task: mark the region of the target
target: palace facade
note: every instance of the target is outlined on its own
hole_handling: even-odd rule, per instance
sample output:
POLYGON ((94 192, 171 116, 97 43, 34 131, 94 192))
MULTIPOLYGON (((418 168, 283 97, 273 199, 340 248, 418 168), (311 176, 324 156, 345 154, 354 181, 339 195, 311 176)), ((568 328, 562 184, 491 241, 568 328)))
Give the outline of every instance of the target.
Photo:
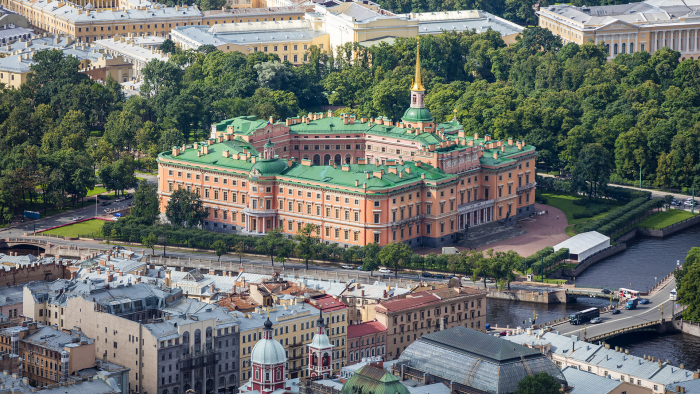
POLYGON ((425 92, 420 75, 420 62, 417 58, 414 83, 411 89, 411 105, 398 122, 384 117, 370 118, 350 115, 334 116, 333 112, 312 114, 279 122, 242 117, 227 120, 212 126, 211 138, 205 142, 176 147, 159 155, 159 192, 161 196, 161 212, 165 212, 169 197, 178 187, 198 192, 209 212, 203 228, 214 231, 261 235, 278 226, 290 237, 307 223, 317 224, 320 241, 346 247, 374 242, 383 245, 393 242, 404 242, 413 247, 421 245, 432 247, 453 243, 464 229, 499 220, 510 220, 533 213, 535 196, 535 148, 522 141, 494 140, 488 135, 467 135, 456 119, 446 123, 436 123, 424 103, 425 92))

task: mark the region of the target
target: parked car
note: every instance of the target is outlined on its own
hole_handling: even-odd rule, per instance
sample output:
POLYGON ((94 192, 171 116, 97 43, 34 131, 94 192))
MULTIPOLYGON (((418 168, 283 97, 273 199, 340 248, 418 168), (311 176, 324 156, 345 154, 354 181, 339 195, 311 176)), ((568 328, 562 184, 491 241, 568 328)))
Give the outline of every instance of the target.
POLYGON ((122 198, 118 198, 113 201, 115 202, 121 202, 124 200, 122 198))
POLYGON ((437 274, 434 276, 438 279, 445 279, 445 275, 441 274, 437 274))
POLYGON ((543 326, 543 331, 546 332, 550 332, 552 331, 552 327, 550 326, 545 326, 544 328, 543 326))
POLYGON ((640 304, 648 304, 650 303, 649 299, 645 298, 641 298, 639 301, 640 304))
POLYGON ((460 279, 463 281, 471 281, 471 278, 469 276, 465 276, 460 279))
POLYGON ((111 204, 111 202, 109 201, 105 201, 100 205, 105 206, 107 206, 111 204))
POLYGON ((621 312, 620 310, 616 309, 615 309, 611 311, 611 314, 616 315, 616 314, 620 314, 621 312))
POLYGON ((133 194, 130 193, 126 195, 125 198, 126 199, 131 199, 133 198, 133 194))
POLYGON ((83 216, 76 216, 71 219, 71 220, 76 221, 81 220, 85 217, 83 216))
POLYGON ((389 269, 385 268, 381 268, 380 270, 379 268, 379 273, 386 274, 390 274, 393 272, 389 269))
POLYGON ((364 270, 362 266, 359 266, 357 269, 357 270, 364 271, 364 270))
POLYGON ((436 276, 429 272, 424 272, 420 275, 423 277, 430 278, 432 278, 436 276))
POLYGON ((501 333, 500 331, 500 336, 506 336, 507 334, 507 332, 506 331, 502 331, 501 333))
POLYGON ((599 317, 597 317, 590 320, 591 325, 592 324, 597 324, 602 322, 602 319, 599 317))
POLYGON ((113 217, 109 219, 112 221, 117 221, 121 218, 117 217, 113 217))
POLYGON ((494 283, 493 280, 492 280, 488 278, 486 278, 485 283, 494 283))
POLYGON ((350 270, 354 269, 354 267, 350 265, 346 264, 345 264, 340 268, 345 269, 352 269, 350 270))
POLYGON ((611 293, 611 290, 605 288, 600 291, 604 294, 606 294, 606 295, 611 293))
POLYGON ((449 275, 446 277, 449 281, 450 280, 453 278, 459 278, 455 275, 449 275))

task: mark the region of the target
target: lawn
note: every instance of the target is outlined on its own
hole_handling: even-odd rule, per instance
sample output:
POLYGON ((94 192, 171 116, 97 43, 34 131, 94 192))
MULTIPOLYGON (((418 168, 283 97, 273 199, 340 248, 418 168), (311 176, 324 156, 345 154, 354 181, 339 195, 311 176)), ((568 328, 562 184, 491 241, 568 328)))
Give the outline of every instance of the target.
POLYGON ((95 233, 100 232, 105 222, 104 220, 94 219, 50 230, 42 232, 42 234, 49 234, 70 237, 68 238, 72 238, 89 235, 95 233))
POLYGON ((574 200, 585 199, 585 196, 579 196, 563 194, 549 193, 542 193, 541 195, 547 198, 547 204, 563 211, 566 215, 568 224, 576 224, 599 218, 606 215, 611 209, 621 205, 617 202, 612 200, 598 200, 595 202, 608 205, 610 209, 606 212, 587 218, 582 218, 574 219, 573 217, 574 213, 581 213, 585 211, 587 207, 574 204, 574 200))
POLYGON ((657 229, 661 229, 695 216, 690 213, 691 212, 674 209, 670 209, 672 210, 657 212, 652 214, 637 224, 638 227, 657 229))
POLYGON ((88 197, 94 196, 97 194, 99 194, 107 192, 107 190, 103 187, 97 186, 93 189, 88 191, 87 196, 88 197))

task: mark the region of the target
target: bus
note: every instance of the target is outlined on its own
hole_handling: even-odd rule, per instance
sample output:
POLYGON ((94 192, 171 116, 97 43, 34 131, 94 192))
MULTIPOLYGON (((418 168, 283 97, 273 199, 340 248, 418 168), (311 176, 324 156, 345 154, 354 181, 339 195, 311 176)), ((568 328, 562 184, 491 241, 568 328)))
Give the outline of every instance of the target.
POLYGON ((677 297, 677 292, 676 288, 673 288, 670 292, 669 299, 675 301, 677 297))
POLYGON ((590 308, 585 310, 575 313, 569 316, 570 324, 575 325, 582 324, 588 322, 592 319, 600 316, 600 312, 598 308, 590 308))
POLYGON ((621 298, 634 298, 639 297, 639 291, 623 288, 619 288, 618 296, 621 298))

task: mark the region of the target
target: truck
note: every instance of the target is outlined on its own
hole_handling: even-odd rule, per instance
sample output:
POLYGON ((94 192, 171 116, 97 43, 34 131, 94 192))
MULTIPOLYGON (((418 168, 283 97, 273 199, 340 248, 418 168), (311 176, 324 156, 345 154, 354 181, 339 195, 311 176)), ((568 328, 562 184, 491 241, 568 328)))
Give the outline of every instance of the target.
POLYGON ((638 306, 639 300, 638 296, 634 298, 628 299, 625 308, 628 309, 634 309, 638 306))

